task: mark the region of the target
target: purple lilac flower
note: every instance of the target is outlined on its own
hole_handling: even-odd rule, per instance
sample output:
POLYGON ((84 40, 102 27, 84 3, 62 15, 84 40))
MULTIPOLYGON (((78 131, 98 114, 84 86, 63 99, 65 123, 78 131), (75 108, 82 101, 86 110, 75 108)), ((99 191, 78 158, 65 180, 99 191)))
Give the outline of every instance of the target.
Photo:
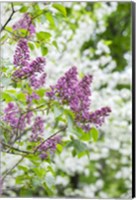
POLYGON ((92 82, 92 77, 91 75, 87 75, 82 78, 82 80, 78 80, 77 75, 77 69, 76 67, 72 67, 68 72, 66 72, 64 76, 61 77, 58 81, 56 85, 51 86, 51 90, 45 94, 49 97, 49 98, 54 99, 64 104, 65 104, 69 105, 72 111, 74 112, 75 116, 75 120, 76 124, 87 132, 91 129, 91 125, 94 124, 97 126, 101 126, 104 122, 106 116, 107 117, 111 111, 112 110, 108 107, 103 108, 94 112, 90 114, 90 100, 91 95, 90 86, 92 82))
POLYGON ((37 118, 36 116, 32 129, 31 139, 29 140, 33 141, 37 141, 39 139, 39 135, 40 136, 43 134, 44 130, 44 120, 40 117, 38 116, 37 118))
POLYGON ((35 89, 37 89, 43 86, 44 86, 46 78, 46 73, 42 73, 42 75, 38 78, 37 79, 37 75, 32 75, 29 80, 30 81, 30 85, 35 89))
POLYGON ((51 91, 47 93, 47 96, 51 98, 52 98, 52 97, 56 99, 56 98, 61 100, 62 102, 64 101, 68 101, 68 103, 71 98, 71 96, 74 96, 75 94, 76 89, 78 81, 77 78, 77 69, 76 67, 72 67, 68 72, 66 72, 64 76, 60 78, 55 86, 51 86, 51 91))
POLYGON ((14 59, 14 64, 15 66, 19 66, 22 67, 18 69, 13 73, 13 77, 18 79, 27 78, 28 78, 29 81, 31 86, 35 89, 37 89, 43 86, 44 86, 46 78, 46 74, 44 71, 44 67, 46 63, 46 61, 44 57, 38 57, 34 60, 32 62, 28 62, 30 61, 30 57, 28 47, 27 42, 25 39, 21 39, 18 44, 15 52, 14 59))
POLYGON ((61 136, 57 135, 55 136, 51 137, 53 138, 47 139, 47 141, 40 146, 39 150, 41 159, 45 159, 49 156, 47 156, 48 154, 46 153, 50 152, 48 153, 53 154, 56 149, 56 145, 61 142, 61 136))
POLYGON ((27 124, 30 124, 32 116, 33 116, 33 113, 29 111, 27 113, 23 114, 21 114, 21 111, 17 105, 11 102, 10 102, 4 110, 4 114, 5 112, 3 119, 6 122, 10 125, 13 129, 24 130, 27 124))
POLYGON ((31 62, 29 66, 31 70, 32 71, 34 72, 32 73, 36 72, 40 72, 38 73, 44 72, 44 67, 46 63, 46 61, 44 57, 37 57, 36 59, 31 62))
POLYGON ((7 106, 4 111, 5 115, 4 116, 4 121, 8 123, 9 123, 10 126, 14 128, 17 128, 18 124, 19 114, 19 109, 18 108, 14 103, 10 102, 7 106))
POLYGON ((90 122, 91 122, 97 126, 101 126, 104 122, 105 121, 105 117, 109 116, 109 115, 111 111, 112 110, 108 107, 104 107, 100 109, 95 111, 96 112, 91 113, 90 116, 90 122))
POLYGON ((25 29, 28 31, 30 37, 31 36, 34 34, 35 34, 36 30, 35 32, 35 27, 33 23, 32 24, 32 19, 30 15, 27 13, 25 13, 21 19, 13 25, 13 28, 14 30, 25 29))
POLYGON ((28 65, 30 58, 29 51, 27 43, 27 40, 25 39, 20 39, 18 43, 17 47, 15 51, 14 60, 13 62, 16 67, 18 66, 22 67, 23 66, 28 66, 28 65))

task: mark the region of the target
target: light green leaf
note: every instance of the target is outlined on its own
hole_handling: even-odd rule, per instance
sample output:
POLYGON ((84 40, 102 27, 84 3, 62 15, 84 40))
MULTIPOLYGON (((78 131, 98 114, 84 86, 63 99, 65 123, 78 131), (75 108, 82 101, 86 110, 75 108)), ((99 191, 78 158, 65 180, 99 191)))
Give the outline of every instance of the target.
POLYGON ((54 19, 51 13, 49 12, 48 11, 45 15, 46 18, 49 22, 52 27, 55 27, 55 24, 54 19))
POLYGON ((36 35, 38 40, 42 41, 46 41, 50 40, 51 36, 51 34, 47 32, 41 31, 42 32, 38 32, 36 35))
POLYGON ((90 132, 94 141, 96 142, 98 139, 98 137, 99 133, 97 129, 93 127, 94 128, 91 128, 90 132))
POLYGON ((67 16, 67 12, 65 7, 63 5, 59 4, 55 4, 57 3, 53 4, 53 7, 56 9, 62 14, 66 17, 67 16))
POLYGON ((31 50, 34 50, 35 47, 33 43, 32 42, 28 42, 28 46, 29 46, 31 50))
POLYGON ((6 26, 5 29, 6 30, 10 32, 12 32, 13 28, 12 30, 12 27, 6 26))
POLYGON ((61 144, 57 144, 56 146, 58 151, 61 153, 63 149, 63 146, 61 144))
POLYGON ((52 44, 56 47, 57 51, 59 49, 58 46, 57 42, 55 41, 52 42, 52 44))
POLYGON ((20 12, 24 13, 25 12, 28 10, 28 6, 24 6, 20 8, 20 12))

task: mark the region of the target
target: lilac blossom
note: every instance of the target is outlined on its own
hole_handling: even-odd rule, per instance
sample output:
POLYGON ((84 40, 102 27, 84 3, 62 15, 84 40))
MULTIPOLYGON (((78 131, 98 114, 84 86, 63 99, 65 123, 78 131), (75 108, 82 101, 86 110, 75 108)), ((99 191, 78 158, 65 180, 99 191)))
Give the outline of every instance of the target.
POLYGON ((95 126, 100 126, 104 123, 105 119, 105 117, 109 116, 109 114, 111 111, 112 110, 108 107, 104 107, 100 109, 95 111, 96 112, 91 113, 90 116, 90 122, 92 122, 92 123, 97 125, 95 126))
POLYGON ((18 43, 17 48, 16 48, 13 62, 15 66, 28 66, 30 58, 29 51, 27 43, 27 40, 25 39, 20 39, 18 43))
POLYGON ((42 135, 44 131, 44 120, 40 117, 39 116, 35 118, 34 123, 32 127, 32 135, 31 133, 30 140, 33 141, 37 141, 38 140, 41 135, 42 137, 42 135))
POLYGON ((14 65, 20 67, 13 73, 13 77, 16 79, 21 79, 28 78, 30 85, 31 86, 35 89, 37 89, 44 86, 46 78, 46 74, 44 71, 44 67, 46 63, 46 61, 44 57, 38 57, 34 60, 30 62, 30 57, 27 42, 25 39, 21 39, 18 44, 15 52, 14 59, 14 65))
POLYGON ((42 159, 46 159, 48 157, 48 153, 53 154, 56 149, 56 145, 61 142, 61 136, 57 135, 53 136, 53 137, 48 139, 40 146, 38 151, 40 152, 40 158, 42 159))
POLYGON ((44 67, 46 63, 46 61, 44 57, 38 57, 30 63, 29 66, 33 73, 36 72, 40 72, 38 73, 44 72, 44 67))
POLYGON ((31 111, 25 112, 27 113, 22 114, 21 111, 18 106, 14 103, 10 102, 4 110, 4 115, 3 120, 9 124, 13 129, 24 130, 27 124, 30 124, 33 114, 31 111))
POLYGON ((42 74, 38 79, 37 75, 32 75, 29 80, 30 81, 30 85, 35 89, 37 89, 43 86, 44 86, 46 78, 46 73, 42 73, 42 74))
POLYGON ((35 27, 33 23, 32 24, 32 19, 30 15, 31 14, 25 13, 22 18, 13 25, 13 30, 16 30, 23 29, 27 30, 30 36, 34 35, 36 31, 35 32, 35 27))
POLYGON ((78 80, 77 75, 77 69, 76 67, 72 67, 67 73, 58 80, 56 85, 51 86, 51 90, 45 94, 51 99, 53 99, 59 101, 60 103, 69 105, 71 110, 74 112, 76 124, 87 132, 91 129, 92 124, 95 124, 97 127, 102 125, 105 121, 105 117, 107 117, 111 111, 110 107, 105 107, 90 114, 90 109, 91 93, 90 86, 92 82, 93 76, 89 75, 84 76, 81 80, 78 80))

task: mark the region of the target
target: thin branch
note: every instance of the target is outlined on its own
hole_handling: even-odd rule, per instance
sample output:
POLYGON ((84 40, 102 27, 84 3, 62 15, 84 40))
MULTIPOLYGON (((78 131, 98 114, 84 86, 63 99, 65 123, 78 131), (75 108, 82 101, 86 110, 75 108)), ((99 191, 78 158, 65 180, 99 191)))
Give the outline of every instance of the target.
POLYGON ((43 141, 40 145, 38 145, 34 151, 35 154, 38 150, 45 142, 53 137, 59 133, 65 130, 66 130, 67 126, 64 126, 64 127, 55 133, 44 140, 43 141))
POLYGON ((12 1, 11 6, 12 11, 9 17, 3 26, 1 27, 0 32, 2 32, 5 28, 8 23, 9 23, 12 18, 12 17, 16 11, 14 10, 14 6, 12 1))
POLYGON ((3 144, 4 146, 19 152, 29 154, 33 154, 33 152, 22 150, 19 149, 10 145, 3 142, 1 142, 2 146, 3 144))
POLYGON ((4 172, 5 175, 2 177, 2 181, 6 178, 8 174, 10 174, 19 163, 21 163, 21 162, 25 157, 26 156, 22 156, 21 159, 19 159, 17 163, 10 169, 4 172))

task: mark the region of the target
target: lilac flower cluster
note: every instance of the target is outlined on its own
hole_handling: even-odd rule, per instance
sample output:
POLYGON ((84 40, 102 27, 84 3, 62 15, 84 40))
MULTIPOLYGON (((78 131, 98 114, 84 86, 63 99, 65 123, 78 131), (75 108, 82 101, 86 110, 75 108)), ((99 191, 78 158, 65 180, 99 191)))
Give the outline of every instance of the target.
POLYGON ((35 32, 35 26, 33 25, 31 16, 27 13, 25 13, 22 18, 13 25, 13 30, 15 30, 24 29, 28 31, 30 37, 31 36, 34 34, 35 34, 36 30, 35 32))
POLYGON ((14 57, 14 61, 13 62, 16 67, 18 66, 20 68, 13 73, 13 77, 16 79, 19 79, 28 78, 30 84, 32 88, 37 89, 43 86, 44 86, 46 78, 46 74, 44 71, 44 67, 46 62, 44 57, 38 57, 34 60, 31 63, 30 61, 29 48, 28 50, 27 40, 25 39, 20 39, 17 46, 14 57), (39 74, 39 78, 38 76, 39 74))
POLYGON ((16 67, 18 66, 22 67, 24 66, 28 66, 28 63, 30 59, 30 57, 29 53, 30 53, 28 48, 27 41, 26 39, 20 39, 18 43, 17 47, 15 51, 14 60, 13 62, 16 67))
POLYGON ((29 111, 29 112, 22 114, 21 115, 21 111, 17 105, 11 102, 10 101, 4 111, 4 113, 5 113, 3 118, 5 122, 7 122, 13 129, 24 130, 28 122, 28 124, 29 124, 33 115, 32 112, 29 111))
POLYGON ((32 141, 37 141, 39 138, 40 140, 39 136, 43 136, 42 135, 44 131, 44 120, 40 117, 39 116, 35 118, 34 123, 32 127, 32 133, 30 139, 32 141))
POLYGON ((91 125, 93 124, 97 126, 101 126, 104 122, 106 116, 108 116, 111 111, 110 107, 105 107, 92 113, 90 113, 90 99, 91 95, 90 86, 92 82, 92 76, 88 75, 83 77, 83 79, 79 81, 77 77, 77 69, 76 67, 72 67, 68 72, 66 72, 64 76, 60 78, 55 86, 51 86, 51 91, 46 93, 47 96, 51 99, 57 100, 61 103, 69 105, 72 111, 74 112, 75 116, 75 120, 77 125, 82 128, 86 131, 88 131, 91 129, 91 125))
POLYGON ((48 157, 48 153, 53 154, 56 149, 56 145, 61 142, 61 136, 57 135, 55 136, 51 137, 53 138, 47 139, 47 141, 42 144, 39 148, 38 150, 40 153, 40 158, 42 159, 46 159, 48 157))

